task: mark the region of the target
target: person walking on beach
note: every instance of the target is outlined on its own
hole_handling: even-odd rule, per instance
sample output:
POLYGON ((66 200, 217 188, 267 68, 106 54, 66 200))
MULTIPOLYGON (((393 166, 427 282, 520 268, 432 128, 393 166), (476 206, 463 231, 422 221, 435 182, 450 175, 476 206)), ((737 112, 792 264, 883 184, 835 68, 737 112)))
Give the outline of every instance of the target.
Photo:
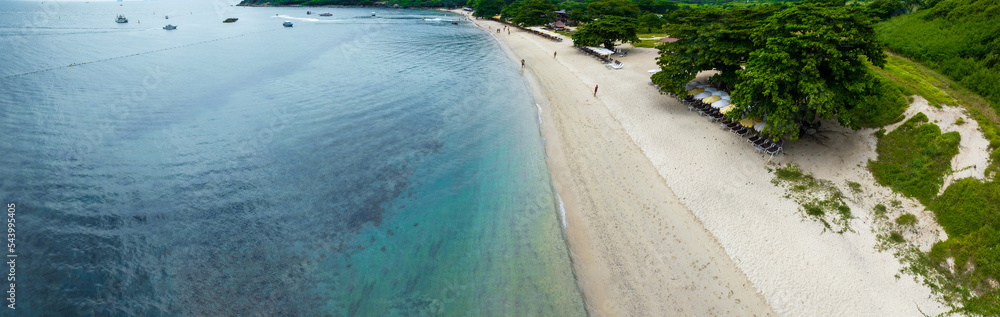
MULTIPOLYGON (((521 61, 521 69, 522 71, 525 65, 525 61, 523 58, 521 61)), ((595 93, 596 95, 596 92, 595 93)))
POLYGON ((594 96, 595 98, 596 96, 596 94, 598 90, 598 85, 595 85, 594 96))
POLYGON ((554 52, 553 57, 555 59, 557 55, 557 52, 554 52))

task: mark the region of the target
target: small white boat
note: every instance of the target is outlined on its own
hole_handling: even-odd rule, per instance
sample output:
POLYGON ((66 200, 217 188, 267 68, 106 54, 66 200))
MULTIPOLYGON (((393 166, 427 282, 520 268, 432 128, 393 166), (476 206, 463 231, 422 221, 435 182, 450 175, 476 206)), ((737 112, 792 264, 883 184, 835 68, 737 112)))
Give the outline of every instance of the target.
POLYGON ((163 27, 164 30, 173 30, 177 28, 177 26, 175 25, 171 25, 169 24, 163 27))
POLYGON ((119 23, 128 23, 128 19, 123 15, 118 15, 116 19, 116 22, 119 23))
POLYGON ((284 21, 283 26, 288 27, 292 27, 293 25, 294 24, 290 21, 284 21))
POLYGON ((372 11, 371 16, 375 17, 373 16, 376 16, 376 14, 377 13, 373 12, 372 11))

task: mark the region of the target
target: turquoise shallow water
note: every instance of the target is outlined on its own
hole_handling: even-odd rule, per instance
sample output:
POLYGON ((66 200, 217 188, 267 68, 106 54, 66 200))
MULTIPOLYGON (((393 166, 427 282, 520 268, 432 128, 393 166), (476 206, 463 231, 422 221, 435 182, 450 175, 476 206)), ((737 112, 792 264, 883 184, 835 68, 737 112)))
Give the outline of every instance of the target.
POLYGON ((79 3, 3 1, 0 10, 0 200, 17 203, 18 315, 379 316, 463 315, 544 316, 585 315, 582 299, 574 280, 545 161, 535 108, 523 79, 489 35, 445 12, 402 10, 365 9, 245 8, 210 2, 105 2, 79 3), (305 14, 305 10, 334 13, 329 19, 305 14), (116 14, 127 15, 129 24, 113 23, 116 14), (179 26, 174 32, 160 29, 168 22, 179 26), (222 24, 225 17, 239 17, 238 23, 222 24), (296 23, 291 29, 280 26, 285 19, 296 23))

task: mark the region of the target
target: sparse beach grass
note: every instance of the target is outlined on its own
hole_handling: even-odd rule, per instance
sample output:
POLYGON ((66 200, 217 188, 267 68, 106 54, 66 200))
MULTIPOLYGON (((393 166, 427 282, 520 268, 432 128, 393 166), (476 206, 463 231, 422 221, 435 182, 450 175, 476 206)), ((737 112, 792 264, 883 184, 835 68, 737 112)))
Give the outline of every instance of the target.
POLYGON ((851 231, 850 220, 854 218, 850 209, 844 201, 845 195, 831 181, 817 178, 810 174, 803 173, 799 166, 792 164, 787 164, 786 166, 775 169, 775 177, 772 183, 785 187, 787 191, 787 197, 793 199, 802 206, 802 210, 806 215, 822 223, 826 229, 839 233, 851 231))

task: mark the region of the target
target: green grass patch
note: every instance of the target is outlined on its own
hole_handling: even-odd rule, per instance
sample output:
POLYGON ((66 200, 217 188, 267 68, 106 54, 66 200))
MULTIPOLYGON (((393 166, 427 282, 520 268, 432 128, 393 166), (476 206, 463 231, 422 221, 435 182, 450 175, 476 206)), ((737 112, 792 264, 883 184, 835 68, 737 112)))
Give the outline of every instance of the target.
POLYGON ((844 195, 831 181, 816 178, 809 174, 804 173, 797 165, 789 164, 774 170, 775 176, 772 183, 785 187, 788 192, 788 197, 793 199, 802 206, 802 211, 806 216, 814 219, 823 224, 825 228, 840 233, 850 231, 849 221, 854 218, 850 209, 844 202, 844 195))
MULTIPOLYGON (((855 109, 858 111, 865 111, 865 113, 856 114, 854 117, 858 119, 857 126, 863 128, 875 128, 880 127, 898 122, 905 118, 903 114, 907 108, 910 102, 907 100, 908 90, 894 81, 877 71, 873 71, 872 73, 880 83, 878 91, 874 94, 858 100, 859 105, 855 109)), ((874 66, 870 68, 878 70, 874 66)))
POLYGON ((648 39, 657 38, 658 41, 659 39, 660 38, 669 37, 669 35, 665 33, 641 33, 637 34, 637 37, 641 39, 648 39))
POLYGON ((851 191, 855 193, 859 193, 862 191, 861 186, 859 183, 851 181, 847 181, 848 188, 852 190, 851 191))
POLYGON ((906 213, 904 214, 899 216, 895 221, 897 225, 906 226, 914 226, 917 222, 918 221, 915 215, 914 215, 910 213, 906 213))
POLYGON ((928 123, 928 118, 922 113, 918 113, 894 130, 878 140, 877 147, 878 158, 874 161, 869 161, 868 167, 879 183, 905 195, 916 198, 926 205, 936 196, 943 184, 943 178, 951 169, 950 160, 957 154, 960 135, 956 132, 941 133, 940 128, 936 125, 928 123))
POLYGON ((659 40, 655 39, 651 39, 653 40, 640 40, 639 42, 633 43, 631 44, 635 47, 653 48, 657 45, 659 40))
POLYGON ((941 196, 936 199, 928 206, 935 214, 939 223, 950 237, 963 236, 979 230, 985 225, 1000 230, 1000 185, 996 182, 985 182, 972 178, 959 179, 948 187, 941 196))
POLYGON ((907 95, 919 95, 928 100, 929 104, 938 107, 945 105, 957 105, 956 100, 940 89, 936 87, 941 85, 941 81, 934 77, 921 71, 915 63, 905 59, 893 55, 889 55, 884 69, 880 69, 876 67, 870 67, 877 73, 892 80, 903 87, 903 92, 907 95))
POLYGON ((878 218, 884 218, 886 217, 887 209, 885 205, 881 204, 877 204, 874 208, 874 215, 878 218))
POLYGON ((906 241, 905 238, 898 232, 894 231, 892 232, 891 232, 888 238, 890 242, 897 243, 902 243, 906 241))

